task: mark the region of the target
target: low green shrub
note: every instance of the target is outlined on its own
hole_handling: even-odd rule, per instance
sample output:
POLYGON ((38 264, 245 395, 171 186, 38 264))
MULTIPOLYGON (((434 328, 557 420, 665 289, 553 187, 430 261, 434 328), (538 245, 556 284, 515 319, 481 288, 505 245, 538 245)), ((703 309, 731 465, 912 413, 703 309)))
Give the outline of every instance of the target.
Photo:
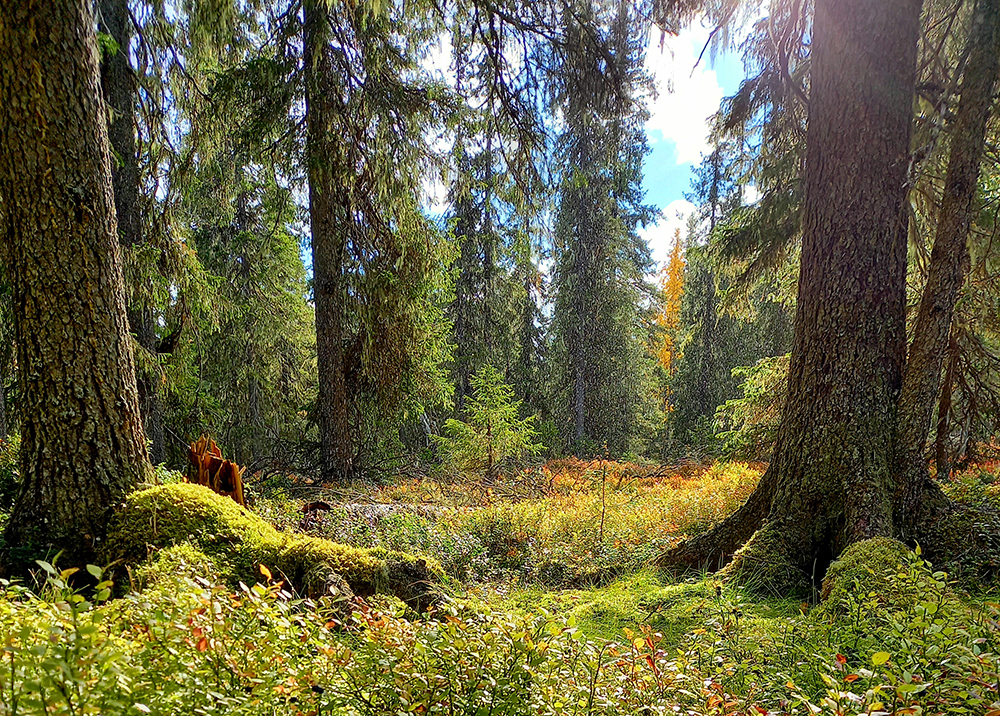
MULTIPOLYGON (((546 494, 517 501, 496 501, 476 506, 439 506, 432 514, 403 509, 377 519, 359 519, 356 513, 337 506, 304 526, 311 533, 351 545, 380 545, 389 549, 434 555, 449 575, 466 582, 534 582, 550 586, 575 587, 604 582, 608 576, 642 569, 669 547, 728 515, 751 493, 759 477, 759 468, 741 463, 723 463, 687 472, 671 470, 660 473, 648 467, 603 461, 563 460, 540 469, 546 494), (643 471, 655 473, 649 477, 636 477, 643 471)), ((380 499, 439 494, 422 482, 402 484, 369 497, 380 499)), ((267 511, 287 525, 295 515, 272 504, 267 511)))
MULTIPOLYGON (((68 587, 70 575, 43 564, 50 581, 38 595, 1 581, 0 611, 3 666, 0 670, 0 713, 27 716, 89 714, 356 716, 402 714, 494 714, 498 716, 639 714, 701 716, 745 714, 991 714, 1000 708, 998 638, 1000 605, 973 608, 955 592, 946 576, 912 553, 889 582, 890 587, 917 597, 893 612, 860 591, 847 597, 847 617, 818 611, 806 616, 761 618, 762 605, 744 601, 747 593, 707 583, 660 587, 650 581, 638 608, 665 611, 685 602, 703 623, 677 642, 657 627, 640 624, 609 639, 589 639, 573 614, 555 616, 536 605, 528 614, 444 606, 435 620, 406 620, 401 602, 383 598, 380 610, 364 606, 345 618, 307 600, 296 599, 277 582, 232 590, 207 578, 165 573, 146 589, 109 602, 111 587, 100 570, 90 567, 97 587, 83 594, 68 587)), ((197 552, 175 549, 170 557, 177 565, 199 559, 197 552)), ((613 607, 620 585, 592 603, 613 607)))
MULTIPOLYGON (((959 596, 945 572, 935 572, 918 554, 907 552, 892 571, 880 573, 885 580, 879 589, 870 589, 871 575, 861 569, 854 572, 853 588, 842 592, 838 610, 814 609, 806 616, 773 620, 765 630, 748 629, 746 594, 726 590, 714 604, 714 615, 703 628, 691 631, 683 648, 695 665, 741 702, 765 706, 769 714, 991 714, 1000 708, 1000 639, 1000 605, 989 603, 978 609, 959 596), (886 594, 898 596, 886 601, 886 594)), ((882 545, 890 556, 900 554, 894 545, 882 545)))
POLYGON ((108 603, 69 590, 64 577, 54 573, 45 592, 39 597, 11 586, 0 606, 0 628, 4 634, 4 667, 0 672, 0 712, 29 716, 82 714, 231 715, 290 714, 385 715, 406 713, 526 715, 652 713, 716 714, 726 698, 719 685, 693 667, 687 656, 663 649, 660 636, 647 628, 618 643, 587 641, 571 619, 557 620, 543 613, 526 616, 446 610, 438 621, 408 621, 389 613, 361 608, 343 624, 283 592, 278 585, 243 587, 237 592, 184 578, 162 581, 152 588, 108 603))
MULTIPOLYGON (((960 599, 946 573, 934 570, 918 553, 908 552, 895 573, 890 573, 882 589, 870 590, 868 577, 857 574, 852 591, 843 595, 844 617, 830 621, 824 612, 817 613, 820 622, 806 644, 821 644, 823 637, 840 648, 835 652, 814 650, 807 657, 822 681, 822 692, 810 694, 791 679, 792 702, 801 708, 790 713, 868 714, 878 712, 897 714, 926 714, 995 713, 1000 707, 1000 657, 998 635, 1000 605, 988 604, 982 609, 972 609, 969 601, 960 599)), ((893 545, 882 545, 889 551, 883 564, 900 551, 893 545)))

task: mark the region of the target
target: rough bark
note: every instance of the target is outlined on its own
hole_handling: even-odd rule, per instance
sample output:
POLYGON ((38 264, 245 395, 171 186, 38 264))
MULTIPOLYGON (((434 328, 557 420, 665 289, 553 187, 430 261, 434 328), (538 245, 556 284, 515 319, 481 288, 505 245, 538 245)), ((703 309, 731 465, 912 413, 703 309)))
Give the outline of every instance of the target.
POLYGON ((959 352, 957 334, 953 331, 949 343, 949 361, 940 395, 936 428, 936 438, 935 455, 937 472, 938 476, 948 477, 951 473, 951 464, 949 447, 950 423, 952 404, 952 395, 959 352))
MULTIPOLYGON (((817 0, 815 7, 809 124, 807 134, 802 254, 787 397, 772 462, 762 482, 745 507, 697 542, 664 555, 663 564, 710 564, 730 558, 739 541, 766 522, 768 529, 755 531, 731 570, 772 560, 789 566, 774 578, 787 581, 822 576, 826 566, 848 543, 878 535, 892 535, 893 446, 905 348, 904 312, 906 257, 905 234, 900 228, 908 162, 912 104, 921 0, 817 0)), ((779 590, 791 584, 769 584, 779 590)))
MULTIPOLYGON (((117 52, 104 58, 101 65, 101 84, 104 98, 110 111, 108 119, 108 137, 113 151, 112 178, 120 244, 125 251, 133 250, 144 242, 140 197, 139 170, 135 136, 135 112, 136 102, 134 76, 127 57, 132 33, 126 0, 101 0, 99 5, 101 29, 113 38, 120 48, 117 52)), ((150 442, 150 458, 155 465, 165 461, 164 431, 162 421, 162 407, 158 390, 158 371, 137 367, 137 382, 140 410, 144 420, 146 435, 150 442)), ((141 348, 147 352, 150 359, 155 359, 157 342, 152 311, 132 303, 127 312, 130 328, 141 348)))
MULTIPOLYGON (((924 455, 957 299, 969 268, 968 233, 972 221, 988 121, 1000 64, 1000 0, 979 0, 974 11, 968 43, 968 60, 963 74, 958 110, 952 134, 950 157, 928 274, 919 309, 899 403, 900 418, 895 496, 895 521, 903 537, 910 538, 923 492, 931 488, 929 470, 924 455)), ((938 467, 947 467, 947 460, 942 460, 938 467)))
POLYGON ((344 345, 344 305, 343 268, 346 254, 349 199, 337 178, 338 137, 334 131, 339 93, 333 83, 335 78, 332 50, 327 40, 330 18, 325 4, 317 0, 307 0, 304 4, 304 58, 306 89, 307 150, 310 218, 314 283, 319 388, 317 406, 317 418, 320 434, 323 479, 329 481, 345 480, 353 474, 354 466, 344 345))
POLYGON ((264 431, 265 427, 263 415, 263 396, 260 382, 256 376, 255 371, 257 364, 256 352, 252 344, 248 342, 246 349, 247 393, 245 422, 249 429, 241 455, 243 466, 255 465, 264 453, 264 431))
POLYGON ((108 513, 149 469, 138 406, 113 199, 108 139, 101 98, 92 6, 88 0, 8 0, 0 5, 0 258, 10 271, 22 432, 20 466, 23 483, 8 524, 5 538, 13 551, 47 546, 67 548, 63 562, 87 559, 105 528, 108 513))

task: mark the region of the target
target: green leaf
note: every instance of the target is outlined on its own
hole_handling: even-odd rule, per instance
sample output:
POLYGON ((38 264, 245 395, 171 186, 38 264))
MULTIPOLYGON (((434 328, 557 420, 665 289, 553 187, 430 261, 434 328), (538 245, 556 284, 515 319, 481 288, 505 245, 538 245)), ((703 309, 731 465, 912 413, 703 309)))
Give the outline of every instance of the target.
POLYGON ((890 653, 883 651, 879 651, 872 655, 871 660, 874 666, 880 666, 888 662, 891 657, 890 653))

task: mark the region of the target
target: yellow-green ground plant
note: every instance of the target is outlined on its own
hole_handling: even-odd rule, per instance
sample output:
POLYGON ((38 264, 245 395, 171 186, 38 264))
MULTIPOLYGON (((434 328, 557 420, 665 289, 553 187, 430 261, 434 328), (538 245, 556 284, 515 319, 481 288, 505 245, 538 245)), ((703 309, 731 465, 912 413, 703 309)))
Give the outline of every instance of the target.
POLYGON ((711 586, 696 596, 706 602, 697 625, 676 641, 649 624, 623 630, 612 639, 589 638, 572 615, 556 615, 539 607, 523 613, 448 604, 430 619, 405 619, 389 600, 381 610, 362 603, 347 617, 291 595, 280 582, 230 589, 205 578, 168 577, 146 590, 115 599, 101 569, 89 568, 98 586, 84 593, 69 588, 69 575, 43 563, 49 581, 37 594, 4 582, 0 608, 0 715, 87 714, 297 715, 484 714, 504 715, 685 714, 689 716, 827 714, 995 714, 998 701, 997 606, 976 609, 955 594, 944 575, 932 572, 919 556, 909 555, 888 578, 888 589, 915 590, 918 597, 898 609, 886 610, 857 588, 857 621, 832 619, 824 614, 751 618, 739 592, 711 586))
MULTIPOLYGON (((356 502, 395 503, 401 508, 359 519, 359 511, 334 504, 332 510, 302 524, 308 532, 350 545, 372 545, 433 555, 452 576, 464 581, 481 582, 518 580, 557 586, 586 586, 643 568, 661 551, 729 514, 751 493, 760 475, 760 466, 741 463, 721 463, 705 468, 663 468, 605 461, 583 461, 572 459, 552 462, 495 485, 495 491, 474 505, 449 499, 448 489, 432 480, 410 481, 351 498, 356 502), (499 499, 495 494, 508 486, 517 499, 499 499), (407 505, 420 504, 420 508, 406 509, 407 505)), ((292 528, 301 515, 273 503, 263 510, 292 528)))

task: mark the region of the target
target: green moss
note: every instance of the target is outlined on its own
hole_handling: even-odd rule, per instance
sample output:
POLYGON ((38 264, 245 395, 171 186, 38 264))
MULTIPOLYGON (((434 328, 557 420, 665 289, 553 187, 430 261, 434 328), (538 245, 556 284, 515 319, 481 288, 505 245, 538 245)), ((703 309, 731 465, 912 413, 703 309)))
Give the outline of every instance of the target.
POLYGON ((920 526, 919 539, 928 559, 939 568, 944 569, 972 588, 984 587, 995 582, 1000 574, 1000 511, 988 500, 952 503, 947 510, 937 514, 920 526))
POLYGON ((189 543, 215 563, 221 576, 232 585, 240 581, 252 583, 260 578, 260 565, 266 566, 276 578, 285 578, 295 588, 310 596, 323 596, 331 587, 341 595, 344 589, 335 575, 343 578, 354 593, 364 597, 379 592, 395 594, 415 608, 422 609, 434 601, 433 583, 440 579, 440 566, 409 555, 360 549, 317 538, 281 532, 252 512, 204 487, 190 484, 168 484, 133 493, 112 519, 104 552, 109 560, 122 560, 127 564, 142 564, 153 551, 189 543))
POLYGON ((719 572, 719 576, 726 581, 743 586, 751 593, 764 596, 779 597, 807 592, 811 589, 810 576, 789 557, 797 553, 795 546, 789 544, 784 531, 776 523, 765 521, 746 544, 737 551, 729 565, 719 572))
POLYGON ((182 543, 157 551, 132 573, 134 587, 141 589, 146 589, 162 583, 164 579, 170 579, 178 577, 193 579, 202 578, 212 581, 216 580, 229 581, 229 575, 221 574, 218 563, 196 547, 189 543, 182 543))
POLYGON ((820 613, 834 615, 844 613, 850 595, 858 596, 859 586, 864 595, 878 600, 884 606, 890 608, 900 608, 913 598, 901 589, 895 577, 908 559, 909 549, 899 541, 884 537, 876 537, 850 545, 829 567, 822 584, 820 613))
POLYGON ((647 569, 621 578, 601 587, 552 591, 536 586, 515 590, 506 596, 490 592, 467 605, 474 610, 498 610, 524 614, 542 609, 557 617, 571 617, 586 638, 601 640, 621 640, 627 629, 637 633, 646 624, 663 637, 662 648, 669 649, 683 646, 685 635, 714 620, 725 618, 732 620, 737 605, 740 612, 740 627, 750 634, 773 639, 784 624, 784 617, 798 613, 798 602, 789 600, 743 603, 739 593, 728 589, 717 589, 720 585, 714 580, 674 582, 656 570, 647 569))
POLYGON ((489 607, 526 613, 543 609, 552 614, 573 618, 576 624, 588 638, 605 639, 620 639, 624 629, 637 630, 641 624, 649 624, 665 635, 670 644, 678 643, 684 632, 700 624, 696 611, 714 591, 704 583, 690 584, 668 584, 655 570, 644 570, 601 586, 553 591, 538 587, 531 587, 515 591, 498 602, 495 594, 489 601, 489 607))

